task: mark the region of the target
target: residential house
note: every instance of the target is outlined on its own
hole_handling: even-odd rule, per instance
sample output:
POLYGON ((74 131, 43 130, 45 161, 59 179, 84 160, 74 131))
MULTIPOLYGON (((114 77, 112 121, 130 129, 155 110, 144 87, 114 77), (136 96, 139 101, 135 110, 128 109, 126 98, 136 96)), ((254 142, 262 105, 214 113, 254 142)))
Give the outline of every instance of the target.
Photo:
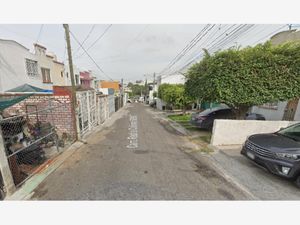
MULTIPOLYGON (((64 69, 65 71, 64 77, 66 86, 71 86, 72 84, 71 82, 70 69, 68 64, 66 64, 64 69)), ((74 78, 75 86, 77 86, 81 84, 80 79, 80 72, 79 68, 75 65, 73 63, 73 68, 74 78)))
POLYGON ((49 84, 57 86, 66 86, 67 84, 65 80, 64 68, 64 64, 63 63, 58 61, 56 55, 52 53, 48 53, 46 52, 47 48, 37 43, 35 44, 34 45, 34 51, 40 68, 40 72, 42 76, 42 82, 45 84, 49 84))
POLYGON ((60 86, 64 86, 67 84, 64 80, 64 64, 58 61, 56 56, 52 53, 48 53, 46 47, 39 44, 34 44, 34 53, 30 52, 30 50, 24 46, 13 40, 6 40, 0 39, 0 92, 4 92, 8 90, 22 85, 27 84, 40 88, 47 90, 53 90, 53 85, 60 86))
MULTIPOLYGON (((256 106, 252 107, 251 112, 263 114, 267 120, 300 120, 300 109, 299 98, 295 99, 293 99, 289 101, 280 102, 268 103, 258 106, 256 106)), ((300 41, 300 31, 292 30, 288 30, 290 31, 285 31, 275 34, 270 40, 272 44, 276 45, 281 44, 285 42, 292 41, 300 41)))
POLYGON ((88 89, 93 88, 93 86, 92 88, 93 84, 92 82, 94 78, 93 77, 91 74, 91 71, 80 71, 80 83, 83 88, 88 89))

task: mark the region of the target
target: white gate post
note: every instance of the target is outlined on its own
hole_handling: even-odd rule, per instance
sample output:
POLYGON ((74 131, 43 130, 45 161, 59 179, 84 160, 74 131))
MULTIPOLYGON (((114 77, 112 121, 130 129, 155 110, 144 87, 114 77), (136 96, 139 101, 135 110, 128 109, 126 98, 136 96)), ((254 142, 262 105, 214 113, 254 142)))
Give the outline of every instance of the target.
POLYGON ((90 131, 92 127, 91 126, 91 119, 90 112, 91 114, 90 105, 90 100, 89 102, 90 98, 90 91, 87 91, 87 107, 88 121, 88 130, 90 131))
POLYGON ((5 190, 7 196, 12 195, 15 191, 16 189, 11 172, 8 162, 5 150, 3 138, 1 128, 0 131, 0 170, 2 175, 3 181, 4 186, 5 190))
POLYGON ((82 102, 81 104, 81 99, 77 93, 76 91, 76 100, 77 98, 75 113, 74 111, 75 115, 76 123, 76 128, 75 128, 78 135, 78 140, 81 140, 82 138, 81 129, 80 131, 80 124, 82 128, 82 118, 81 119, 81 125, 80 122, 79 118, 79 114, 80 112, 82 117, 82 111, 81 108, 82 102))

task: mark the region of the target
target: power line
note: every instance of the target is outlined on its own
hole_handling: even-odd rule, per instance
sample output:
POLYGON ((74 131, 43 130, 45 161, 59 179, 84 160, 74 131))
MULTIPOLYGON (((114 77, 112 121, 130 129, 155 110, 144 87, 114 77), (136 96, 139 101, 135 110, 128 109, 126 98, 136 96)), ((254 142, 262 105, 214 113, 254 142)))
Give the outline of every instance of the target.
MULTIPOLYGON (((159 74, 161 74, 165 72, 169 69, 176 63, 190 50, 206 35, 204 34, 203 36, 203 32, 208 29, 210 25, 208 24, 184 47, 171 61, 159 74)), ((212 29, 213 25, 210 29, 212 29)))
MULTIPOLYGON (((232 30, 228 33, 226 33, 236 25, 232 25, 221 34, 210 43, 209 44, 206 48, 208 51, 212 49, 212 48, 217 46, 217 45, 221 46, 220 43, 222 43, 226 40, 227 40, 232 37, 230 35, 233 33, 231 32, 235 32, 233 34, 239 30, 241 27, 246 25, 240 25, 232 30), (219 41, 218 39, 221 37, 222 37, 219 41), (225 34, 225 37, 223 37, 222 36, 225 34)), ((181 70, 187 66, 188 66, 196 60, 205 53, 201 52, 201 53, 195 56, 190 62, 180 69, 181 70)))
MULTIPOLYGON (((111 27, 112 25, 111 23, 98 38, 87 48, 87 51, 93 47, 107 32, 111 27)), ((81 57, 84 53, 82 53, 82 54, 76 57, 75 59, 77 59, 81 57)))
POLYGON ((254 43, 255 44, 259 43, 261 41, 270 36, 272 36, 282 29, 283 28, 287 26, 285 25, 282 26, 274 31, 265 36, 254 43))
MULTIPOLYGON (((236 28, 232 29, 234 26, 235 25, 232 25, 224 32, 216 38, 207 46, 210 46, 206 48, 208 51, 212 51, 217 48, 217 49, 222 48, 228 44, 230 42, 240 37, 239 35, 242 34, 242 35, 252 27, 255 25, 238 25, 236 28), (222 38, 218 41, 215 40, 218 40, 223 34, 226 34, 226 36, 222 38), (230 30, 231 28, 232 30, 228 33, 226 32, 230 30)), ((201 53, 197 55, 191 60, 177 71, 181 71, 194 62, 200 57, 204 55, 204 54, 202 51, 201 53)))
MULTIPOLYGON (((81 43, 82 47, 84 44, 90 36, 93 31, 95 27, 95 25, 92 26, 92 27, 85 38, 81 43)), ((77 55, 76 54, 81 48, 79 45, 78 48, 74 51, 73 55, 77 55)))
MULTIPOLYGON (((235 26, 237 25, 232 25, 228 28, 221 34, 210 43, 212 43, 216 41, 217 40, 228 31, 235 26)), ((166 75, 164 76, 169 76, 170 74, 166 75)), ((188 66, 190 63, 192 62, 188 63, 188 66)))
POLYGON ((39 30, 38 36, 37 37, 36 42, 37 44, 39 40, 42 32, 43 30, 44 24, 42 24, 39 30))
POLYGON ((137 41, 140 36, 148 29, 150 25, 146 25, 142 30, 142 31, 137 34, 132 40, 128 42, 128 44, 124 49, 123 51, 116 55, 102 58, 100 60, 106 59, 117 58, 121 57, 127 50, 132 44, 133 43, 135 42, 133 41, 137 41))
POLYGON ((71 30, 70 29, 70 33, 76 42, 77 42, 87 55, 93 62, 100 71, 112 81, 114 80, 106 74, 102 69, 95 61, 90 55, 88 52, 81 44, 75 36, 71 30))
MULTIPOLYGON (((257 43, 273 34, 277 33, 280 30, 284 27, 286 26, 283 26, 278 29, 269 33, 265 36, 257 41, 253 44, 252 45, 258 44, 257 43)), ((190 62, 181 68, 179 71, 181 71, 191 64, 192 63, 201 56, 203 56, 204 53, 199 54, 198 56, 194 57, 194 59, 190 62)), ((223 45, 221 44, 222 45, 217 45, 216 47, 216 45, 217 43, 212 46, 210 50, 216 49, 217 46, 217 48, 226 46, 227 43, 228 45, 228 41, 224 43, 224 39, 223 41, 223 45)), ((254 25, 251 26, 253 27, 248 28, 247 31, 246 31, 247 33, 248 29, 253 28, 254 25)), ((246 33, 241 34, 243 35, 246 33)), ((233 38, 236 39, 237 37, 233 38)), ((259 33, 261 32, 256 32, 259 33)), ((237 36, 239 37, 241 36, 237 36)))

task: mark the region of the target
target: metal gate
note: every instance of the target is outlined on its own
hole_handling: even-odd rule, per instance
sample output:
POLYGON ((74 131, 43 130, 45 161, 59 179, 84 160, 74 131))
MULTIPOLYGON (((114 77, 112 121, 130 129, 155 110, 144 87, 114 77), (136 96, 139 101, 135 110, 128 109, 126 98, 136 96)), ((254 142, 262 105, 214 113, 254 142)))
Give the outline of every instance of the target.
POLYGON ((99 119, 100 124, 103 124, 108 117, 108 111, 107 96, 98 96, 99 102, 99 119))
POLYGON ((97 117, 96 113, 97 115, 96 102, 96 92, 94 91, 90 91, 88 92, 87 93, 89 98, 88 105, 88 109, 90 117, 89 123, 90 129, 91 129, 96 126, 97 126, 97 117))
POLYGON ((80 134, 81 137, 85 135, 88 131, 90 131, 95 127, 98 125, 98 117, 97 113, 98 113, 97 107, 96 96, 96 92, 91 90, 92 91, 80 91, 76 92, 76 94, 78 105, 78 119, 80 134))
POLYGON ((58 135, 56 134, 55 119, 53 112, 59 107, 51 107, 38 111, 36 106, 26 106, 26 113, 14 116, 11 116, 0 120, 0 125, 5 151, 10 169, 12 174, 15 185, 18 186, 25 182, 29 178, 36 173, 59 152, 59 144, 58 135))
POLYGON ((76 92, 76 96, 78 103, 78 119, 80 134, 82 136, 89 130, 89 126, 88 103, 88 93, 86 92, 76 92))

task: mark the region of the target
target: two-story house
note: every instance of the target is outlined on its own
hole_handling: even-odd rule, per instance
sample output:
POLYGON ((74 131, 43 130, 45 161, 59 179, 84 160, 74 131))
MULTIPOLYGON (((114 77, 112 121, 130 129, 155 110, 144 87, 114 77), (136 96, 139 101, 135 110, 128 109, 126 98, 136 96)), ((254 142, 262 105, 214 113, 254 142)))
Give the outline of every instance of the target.
POLYGON ((27 84, 46 90, 53 90, 53 85, 62 86, 68 85, 65 78, 65 71, 64 64, 58 61, 56 56, 52 53, 47 53, 47 48, 39 44, 34 44, 34 53, 30 52, 28 48, 13 40, 6 40, 0 39, 0 92, 4 92, 8 90, 22 85, 27 84))
POLYGON ((6 40, 0 39, 0 92, 4 92, 8 90, 22 85, 27 84, 48 90, 52 90, 52 85, 48 82, 44 84, 41 71, 41 67, 39 66, 38 57, 37 55, 30 52, 29 49, 15 41, 11 40, 6 40))

